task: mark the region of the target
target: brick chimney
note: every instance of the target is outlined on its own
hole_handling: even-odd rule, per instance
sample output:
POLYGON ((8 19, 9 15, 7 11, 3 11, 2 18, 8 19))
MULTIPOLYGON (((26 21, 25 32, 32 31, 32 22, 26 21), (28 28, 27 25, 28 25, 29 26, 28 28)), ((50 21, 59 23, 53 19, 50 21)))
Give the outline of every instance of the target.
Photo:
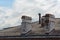
POLYGON ((32 18, 28 16, 22 16, 21 19, 22 19, 21 28, 21 34, 25 34, 29 32, 29 30, 30 32, 32 28, 31 24, 32 22, 32 18))
POLYGON ((55 16, 51 14, 46 14, 45 17, 46 20, 45 21, 46 26, 45 27, 46 33, 49 33, 49 35, 52 31, 53 30, 55 29, 55 16))

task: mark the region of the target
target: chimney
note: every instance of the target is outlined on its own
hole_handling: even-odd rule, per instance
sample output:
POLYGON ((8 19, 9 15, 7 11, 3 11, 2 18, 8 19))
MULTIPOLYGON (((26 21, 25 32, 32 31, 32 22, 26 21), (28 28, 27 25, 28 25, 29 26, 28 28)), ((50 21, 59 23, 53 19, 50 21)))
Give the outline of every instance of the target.
POLYGON ((39 12, 38 16, 39 14, 39 24, 41 24, 41 14, 39 12))
POLYGON ((28 34, 32 29, 31 22, 32 24, 32 18, 28 16, 22 16, 21 18, 22 20, 21 27, 20 31, 21 29, 21 34, 28 34))

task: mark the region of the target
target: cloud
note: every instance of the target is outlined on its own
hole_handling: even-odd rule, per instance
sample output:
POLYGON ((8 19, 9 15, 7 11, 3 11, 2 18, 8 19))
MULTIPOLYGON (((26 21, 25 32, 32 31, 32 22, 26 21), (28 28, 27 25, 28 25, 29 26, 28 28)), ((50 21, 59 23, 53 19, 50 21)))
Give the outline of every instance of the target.
POLYGON ((21 9, 21 11, 25 8, 29 8, 30 10, 32 6, 33 9, 34 7, 38 8, 42 8, 44 10, 48 9, 50 7, 56 3, 56 0, 40 0, 42 1, 38 0, 31 0, 31 2, 28 1, 30 0, 24 0, 26 1, 20 0, 16 0, 15 3, 14 7, 16 7, 13 9, 17 9, 15 10, 20 11, 21 9))
POLYGON ((14 14, 15 14, 13 10, 14 9, 10 9, 5 7, 0 7, 0 29, 6 28, 7 27, 11 27, 16 25, 20 25, 17 23, 19 21, 20 24, 22 22, 18 20, 20 20, 19 16, 16 16, 15 18, 14 14))
POLYGON ((37 18, 38 20, 38 13, 40 12, 42 14, 43 15, 47 13, 48 12, 55 15, 57 17, 59 17, 60 13, 60 0, 15 0, 15 2, 13 6, 14 11, 21 14, 19 15, 22 16, 23 14, 33 17, 34 20, 37 18), (56 14, 57 12, 57 16, 56 14), (34 15, 35 16, 33 16, 33 15, 34 15), (39 11, 39 12, 38 12, 38 11, 39 11))
POLYGON ((45 12, 49 12, 53 14, 55 13, 55 6, 57 5, 57 1, 55 0, 15 0, 13 7, 15 13, 16 11, 17 14, 21 14, 19 16, 25 15, 30 16, 33 18, 33 21, 37 19, 38 19, 38 13, 41 13, 43 15, 47 13, 45 12), (33 17, 33 15, 34 15, 34 16, 33 17))
POLYGON ((15 0, 13 4, 13 5, 12 9, 4 7, 0 7, 0 17, 1 23, 0 21, 1 28, 5 27, 4 28, 9 26, 13 27, 11 26, 20 25, 21 23, 21 16, 24 15, 30 16, 34 19, 31 21, 37 21, 38 19, 38 13, 41 13, 43 15, 47 13, 48 12, 53 14, 57 17, 59 17, 60 10, 59 6, 60 8, 60 0, 15 0), (56 15, 56 13, 57 13, 57 14, 56 15))

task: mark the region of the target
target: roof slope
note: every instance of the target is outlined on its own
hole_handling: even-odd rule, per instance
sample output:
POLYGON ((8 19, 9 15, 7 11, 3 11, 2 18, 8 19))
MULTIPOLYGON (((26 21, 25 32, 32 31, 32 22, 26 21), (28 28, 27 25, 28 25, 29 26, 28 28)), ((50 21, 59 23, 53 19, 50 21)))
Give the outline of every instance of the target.
MULTIPOLYGON (((8 29, 2 30, 0 32, 0 36, 16 36, 20 35, 20 25, 18 26, 16 26, 8 29)), ((40 28, 41 25, 37 23, 39 22, 37 21, 35 22, 33 22, 32 25, 32 32, 31 30, 30 34, 44 34, 44 32, 43 28, 40 28)), ((60 23, 60 18, 56 18, 55 23, 55 31, 51 34, 60 34, 60 25, 59 21, 60 23)))

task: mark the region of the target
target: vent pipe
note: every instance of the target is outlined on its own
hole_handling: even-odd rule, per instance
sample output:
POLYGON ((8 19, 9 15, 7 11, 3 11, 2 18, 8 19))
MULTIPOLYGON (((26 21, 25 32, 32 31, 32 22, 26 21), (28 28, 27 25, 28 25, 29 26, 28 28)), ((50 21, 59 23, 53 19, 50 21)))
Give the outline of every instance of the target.
POLYGON ((41 24, 41 13, 37 14, 39 15, 39 24, 41 24))

